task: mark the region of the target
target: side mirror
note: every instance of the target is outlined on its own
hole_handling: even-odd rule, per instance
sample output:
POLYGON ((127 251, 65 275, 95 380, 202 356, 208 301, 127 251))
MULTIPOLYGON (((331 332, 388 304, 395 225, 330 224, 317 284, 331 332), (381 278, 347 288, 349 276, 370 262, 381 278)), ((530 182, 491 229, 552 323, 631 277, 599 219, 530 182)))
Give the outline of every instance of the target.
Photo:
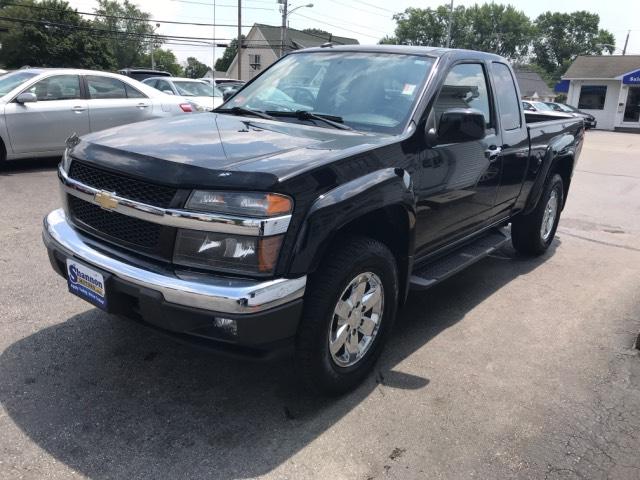
POLYGON ((438 143, 457 143, 482 139, 486 134, 486 122, 483 113, 475 109, 453 108, 443 112, 438 123, 437 134, 438 143))
POLYGON ((166 89, 167 90, 162 90, 163 93, 170 95, 174 95, 174 92, 170 90, 166 89))
POLYGON ((223 99, 225 102, 235 95, 236 91, 237 90, 227 90, 223 92, 223 99))
POLYGON ((28 92, 26 92, 19 94, 16 98, 16 102, 20 104, 31 103, 37 102, 37 98, 36 94, 28 92))

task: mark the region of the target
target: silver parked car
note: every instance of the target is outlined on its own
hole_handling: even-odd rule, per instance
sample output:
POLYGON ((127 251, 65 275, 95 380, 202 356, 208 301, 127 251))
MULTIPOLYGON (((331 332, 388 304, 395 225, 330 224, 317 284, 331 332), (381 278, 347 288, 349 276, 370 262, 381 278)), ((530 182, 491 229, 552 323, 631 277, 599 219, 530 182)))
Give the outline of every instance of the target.
POLYGON ((137 81, 121 75, 89 70, 29 68, 12 72, 0 77, 0 161, 29 157, 40 157, 62 155, 66 139, 73 133, 81 135, 120 125, 157 118, 185 114, 193 111, 192 105, 183 98, 164 94, 137 81))
POLYGON ((219 106, 223 103, 223 94, 217 87, 213 86, 209 83, 197 79, 174 77, 151 77, 143 80, 143 83, 169 95, 177 95, 185 98, 195 106, 198 111, 210 111, 219 106))

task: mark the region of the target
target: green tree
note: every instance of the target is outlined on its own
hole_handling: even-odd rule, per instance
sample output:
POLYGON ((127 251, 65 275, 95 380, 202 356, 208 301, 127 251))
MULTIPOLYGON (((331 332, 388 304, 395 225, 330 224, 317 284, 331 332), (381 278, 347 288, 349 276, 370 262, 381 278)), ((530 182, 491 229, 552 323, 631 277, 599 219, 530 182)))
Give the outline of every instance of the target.
POLYGON ((469 48, 498 54, 512 60, 526 58, 529 54, 533 31, 532 23, 525 13, 516 9, 512 6, 493 3, 480 5, 474 5, 466 9, 463 16, 463 26, 458 24, 456 30, 457 44, 464 48, 469 48))
POLYGON ((535 35, 533 43, 533 49, 537 63, 554 79, 559 79, 578 55, 593 54, 602 54, 605 50, 613 54, 614 47, 603 47, 602 44, 615 45, 615 38, 612 33, 599 28, 599 15, 585 11, 578 11, 570 13, 546 12, 537 17, 534 23, 535 29, 535 35))
MULTIPOLYGON (((183 76, 184 71, 181 65, 179 64, 175 55, 170 49, 163 49, 159 48, 154 50, 154 58, 157 69, 167 71, 174 76, 183 76)), ((141 66, 152 66, 151 56, 148 52, 141 57, 141 66)))
POLYGON ((106 38, 114 54, 119 68, 140 66, 143 59, 144 53, 148 52, 155 39, 149 35, 154 34, 154 28, 149 22, 150 14, 142 11, 134 4, 126 0, 122 4, 117 0, 98 0, 98 6, 94 12, 100 15, 108 15, 95 17, 94 23, 97 27, 113 32, 117 32, 121 34, 106 34, 106 38))
POLYGON ((202 78, 206 74, 209 69, 207 65, 201 62, 194 57, 187 57, 187 65, 184 70, 186 77, 193 78, 202 78))
MULTIPOLYGON (((229 44, 229 46, 225 50, 222 57, 218 58, 215 63, 215 71, 226 72, 231 64, 236 55, 238 45, 237 38, 234 38, 229 44)), ((244 34, 241 38, 245 39, 244 34)))
POLYGON ((452 22, 450 47, 455 48, 467 48, 496 53, 512 59, 522 58, 528 55, 532 32, 531 22, 525 14, 511 6, 491 3, 469 7, 457 6, 451 15, 449 5, 442 5, 436 8, 409 8, 395 15, 396 25, 395 36, 383 38, 379 43, 388 44, 394 43, 442 47, 446 45, 447 33, 450 14, 452 22))
POLYGON ((9 5, 0 7, 0 14, 5 17, 22 19, 21 22, 2 20, 0 26, 8 28, 8 32, 3 34, 0 52, 0 61, 6 68, 19 68, 25 65, 47 67, 68 67, 111 70, 116 67, 115 59, 109 45, 100 33, 93 31, 93 24, 83 18, 64 1, 54 0, 45 0, 41 2, 28 1, 22 2, 24 6, 9 5), (44 8, 28 8, 31 6, 38 6, 44 8))

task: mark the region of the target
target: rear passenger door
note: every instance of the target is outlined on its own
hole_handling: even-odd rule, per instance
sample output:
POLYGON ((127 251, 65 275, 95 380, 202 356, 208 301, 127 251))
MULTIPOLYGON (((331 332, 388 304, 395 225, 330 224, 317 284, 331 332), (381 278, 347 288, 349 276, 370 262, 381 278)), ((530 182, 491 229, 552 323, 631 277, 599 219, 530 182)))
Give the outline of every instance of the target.
POLYGON ((516 83, 509 66, 501 62, 491 62, 491 70, 498 111, 498 119, 501 141, 502 173, 497 197, 496 205, 502 205, 503 210, 508 210, 514 203, 520 192, 529 163, 529 139, 527 129, 520 109, 521 105, 516 87, 516 83))
POLYGON ((448 109, 471 108, 484 113, 486 124, 485 137, 479 140, 470 140, 457 143, 439 143, 424 150, 416 191, 418 198, 417 244, 419 256, 441 243, 462 235, 488 219, 494 206, 500 178, 500 156, 489 155, 499 146, 491 91, 485 63, 465 63, 451 66, 435 102, 431 113, 436 131, 441 114, 448 109))
POLYGON ((89 117, 91 131, 95 132, 112 127, 153 118, 153 104, 145 95, 125 82, 113 77, 94 75, 87 75, 85 79, 88 93, 89 117))

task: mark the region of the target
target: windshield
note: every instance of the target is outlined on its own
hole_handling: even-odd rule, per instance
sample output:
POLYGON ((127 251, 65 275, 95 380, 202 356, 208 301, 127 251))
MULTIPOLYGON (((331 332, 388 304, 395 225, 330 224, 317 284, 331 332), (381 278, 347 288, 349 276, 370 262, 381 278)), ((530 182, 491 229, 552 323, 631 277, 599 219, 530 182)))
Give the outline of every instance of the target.
POLYGON ((175 87, 179 94, 183 96, 196 96, 221 97, 222 93, 216 88, 209 84, 202 82, 176 81, 173 81, 175 87))
POLYGON ((531 102, 537 110, 546 111, 553 111, 553 108, 550 106, 542 102, 531 102))
POLYGON ((24 83, 28 80, 34 77, 39 74, 32 72, 18 71, 16 72, 8 73, 0 77, 0 96, 4 96, 18 86, 24 83))
POLYGON ((279 112, 295 112, 301 110, 341 118, 345 124, 355 129, 389 133, 401 133, 434 62, 433 58, 414 55, 369 53, 365 52, 312 52, 289 55, 269 69, 226 103, 223 108, 241 107, 255 110, 279 112))

